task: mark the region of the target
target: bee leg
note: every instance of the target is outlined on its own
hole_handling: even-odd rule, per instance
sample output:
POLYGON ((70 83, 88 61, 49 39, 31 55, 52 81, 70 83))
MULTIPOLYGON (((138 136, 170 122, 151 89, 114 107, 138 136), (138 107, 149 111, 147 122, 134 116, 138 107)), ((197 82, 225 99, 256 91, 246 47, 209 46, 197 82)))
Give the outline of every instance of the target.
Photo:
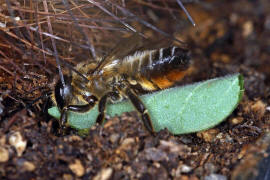
POLYGON ((133 105, 140 114, 143 121, 144 125, 148 131, 152 134, 156 133, 154 131, 154 130, 150 117, 147 110, 144 105, 142 101, 139 98, 132 90, 128 89, 126 89, 125 92, 126 96, 128 96, 128 97, 132 103, 133 105))
POLYGON ((87 112, 92 108, 94 108, 92 107, 96 104, 87 104, 85 105, 69 105, 67 108, 68 111, 70 111, 82 113, 87 112))
POLYGON ((93 108, 97 101, 97 99, 96 98, 92 98, 92 99, 88 101, 88 104, 82 105, 68 105, 68 106, 63 108, 61 112, 61 116, 59 122, 60 128, 62 132, 59 133, 63 134, 66 131, 68 114, 67 112, 70 111, 84 113, 82 112, 86 112, 88 111, 92 108, 93 108))
POLYGON ((101 98, 98 105, 99 114, 97 118, 96 122, 101 125, 102 124, 103 124, 105 118, 106 106, 108 98, 109 97, 114 99, 115 100, 119 99, 119 94, 118 94, 114 92, 110 92, 108 93, 101 98))
POLYGON ((59 120, 59 124, 60 128, 58 129, 58 133, 62 135, 66 134, 66 130, 67 128, 66 124, 67 120, 67 109, 68 108, 64 107, 61 112, 61 115, 59 120))
POLYGON ((88 111, 95 106, 96 102, 97 102, 97 98, 94 96, 90 96, 89 98, 85 97, 85 99, 88 103, 89 104, 81 105, 68 105, 67 108, 68 111, 71 111, 83 113, 88 111))
POLYGON ((109 94, 104 95, 100 100, 98 106, 99 114, 96 121, 98 124, 102 125, 104 121, 105 117, 105 112, 106 106, 108 95, 109 94))

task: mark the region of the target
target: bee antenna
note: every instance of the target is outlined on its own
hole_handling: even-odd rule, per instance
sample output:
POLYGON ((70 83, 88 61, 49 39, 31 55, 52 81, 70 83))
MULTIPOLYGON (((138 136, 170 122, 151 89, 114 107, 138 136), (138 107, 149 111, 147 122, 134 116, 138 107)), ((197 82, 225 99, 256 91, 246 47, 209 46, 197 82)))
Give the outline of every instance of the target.
POLYGON ((195 25, 196 27, 196 25, 190 14, 188 12, 181 1, 180 0, 176 0, 179 5, 182 9, 194 27, 195 25))
POLYGON ((89 82, 89 81, 86 77, 86 76, 81 73, 77 70, 70 64, 64 60, 60 58, 59 57, 60 62, 71 70, 73 71, 83 78, 85 82, 89 82))

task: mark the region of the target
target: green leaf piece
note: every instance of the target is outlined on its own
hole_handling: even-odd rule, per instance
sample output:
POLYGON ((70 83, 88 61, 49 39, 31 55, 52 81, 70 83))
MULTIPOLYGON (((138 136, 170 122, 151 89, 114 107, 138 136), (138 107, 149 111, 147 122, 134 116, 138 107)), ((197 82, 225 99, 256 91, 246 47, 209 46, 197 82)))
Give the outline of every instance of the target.
MULTIPOLYGON (((173 134, 183 134, 206 130, 218 124, 228 117, 237 106, 243 95, 243 77, 239 74, 236 74, 227 76, 180 87, 176 87, 140 96, 141 99, 148 109, 155 131, 159 131, 166 128, 173 134)), ((68 116, 70 125, 78 130, 87 129, 94 125, 98 114, 97 105, 93 109, 86 113, 81 113, 69 112, 68 116)), ((132 105, 129 100, 114 104, 108 104, 107 109, 107 114, 111 116, 120 115, 124 112, 134 111, 135 109, 132 105)), ((53 107, 48 110, 49 114, 59 119, 60 115, 57 108, 53 107)))

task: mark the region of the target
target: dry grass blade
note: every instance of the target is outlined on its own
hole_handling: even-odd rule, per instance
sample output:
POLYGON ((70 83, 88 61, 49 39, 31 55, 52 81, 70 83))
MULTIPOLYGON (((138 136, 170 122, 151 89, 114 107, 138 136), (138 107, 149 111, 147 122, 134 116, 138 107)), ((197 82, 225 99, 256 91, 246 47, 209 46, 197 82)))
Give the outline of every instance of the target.
POLYGON ((118 9, 123 12, 126 16, 131 17, 135 19, 142 24, 151 29, 152 29, 157 32, 161 34, 166 37, 170 38, 184 45, 186 44, 182 41, 177 39, 171 35, 161 30, 155 26, 144 20, 140 18, 133 13, 128 10, 125 8, 121 7, 121 6, 111 2, 112 1, 107 1, 118 8, 116 9, 118 9))
POLYGON ((194 27, 196 25, 193 19, 188 12, 180 0, 176 0, 179 5, 187 16, 190 21, 194 27))
POLYGON ((125 22, 123 21, 119 18, 109 11, 98 2, 91 0, 86 0, 89 2, 93 4, 99 8, 107 14, 113 17, 113 18, 121 23, 129 29, 134 32, 137 32, 136 29, 131 26, 125 22))
MULTIPOLYGON (((64 87, 65 83, 64 77, 62 71, 62 70, 59 59, 58 54, 58 52, 56 46, 55 40, 52 37, 51 40, 54 52, 53 54, 55 57, 57 63, 57 67, 59 71, 59 75, 62 83, 64 87)), ((54 34, 53 33, 51 22, 49 17, 47 17, 47 21, 48 27, 50 34, 54 34)), ((48 10, 47 1, 45 0, 43 0, 43 4, 45 12, 49 13, 48 12, 48 10)))
MULTIPOLYGON (((96 54, 94 46, 91 44, 89 39, 85 32, 83 31, 79 25, 78 21, 77 20, 74 16, 71 10, 70 9, 69 11, 70 7, 67 0, 62 0, 62 1, 65 6, 65 7, 68 11, 68 12, 70 15, 73 21, 73 22, 77 28, 80 33, 82 34, 84 39, 87 43, 87 44, 90 48, 92 55, 93 58, 96 59, 96 54)), ((78 9, 80 9, 79 6, 78 9)), ((80 12, 82 12, 81 10, 80 12)))

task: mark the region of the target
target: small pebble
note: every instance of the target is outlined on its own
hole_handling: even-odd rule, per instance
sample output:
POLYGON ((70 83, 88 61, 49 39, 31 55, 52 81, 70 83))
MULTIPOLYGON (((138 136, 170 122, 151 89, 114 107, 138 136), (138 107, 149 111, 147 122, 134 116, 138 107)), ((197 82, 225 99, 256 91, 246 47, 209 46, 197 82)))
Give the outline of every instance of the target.
POLYGON ((7 149, 3 147, 0 147, 0 162, 7 162, 9 159, 9 153, 7 149))
POLYGON ((27 143, 27 141, 25 140, 23 140, 23 138, 20 133, 21 132, 14 132, 16 133, 12 133, 9 138, 9 144, 15 147, 17 153, 19 157, 22 155, 25 150, 27 143))
POLYGON ((197 135, 200 139, 201 138, 206 142, 212 142, 216 136, 219 132, 219 130, 217 129, 210 129, 205 131, 199 132, 198 131, 197 135))
POLYGON ((76 135, 73 135, 68 137, 68 141, 72 142, 81 141, 82 141, 82 138, 80 136, 76 135))
POLYGON ((185 146, 181 145, 171 141, 160 140, 160 144, 159 148, 164 149, 169 149, 170 152, 177 153, 182 152, 185 146))
POLYGON ((127 150, 132 148, 132 147, 135 143, 135 139, 133 138, 128 138, 124 139, 119 149, 123 150, 127 150))
POLYGON ((227 180, 227 177, 219 174, 210 174, 210 175, 205 177, 204 180, 227 180))
POLYGON ((251 107, 251 110, 257 114, 258 116, 258 118, 262 118, 264 116, 266 109, 266 104, 260 100, 256 101, 251 107))
POLYGON ((243 117, 236 117, 229 120, 229 121, 231 125, 236 125, 242 123, 244 119, 243 117))
POLYGON ((110 137, 111 144, 112 142, 113 144, 117 142, 119 139, 120 135, 115 133, 116 134, 111 134, 110 137))
POLYGON ((248 21, 244 23, 243 26, 243 30, 242 35, 245 37, 249 36, 254 30, 254 27, 252 21, 248 21))
POLYGON ((64 174, 63 176, 63 180, 73 180, 73 176, 70 174, 64 174))
POLYGON ((23 169, 30 172, 35 170, 37 168, 35 166, 32 162, 26 161, 23 163, 23 169))
POLYGON ((106 169, 102 169, 93 179, 94 180, 106 180, 110 179, 111 175, 112 177, 113 169, 111 168, 104 168, 106 169))
POLYGON ((158 161, 168 161, 168 157, 167 154, 163 151, 159 149, 153 148, 149 148, 145 150, 145 156, 147 160, 158 161))
POLYGON ((70 170, 77 176, 80 177, 84 175, 85 171, 85 169, 80 160, 76 159, 74 163, 70 164, 69 165, 70 170))
POLYGON ((184 164, 181 166, 181 172, 184 173, 188 173, 193 169, 189 166, 184 164))
POLYGON ((204 168, 210 173, 215 173, 217 170, 217 166, 216 166, 212 163, 207 162, 207 163, 204 164, 204 168))
POLYGON ((0 139, 0 146, 4 146, 6 143, 6 136, 4 135, 5 136, 1 136, 0 139))

